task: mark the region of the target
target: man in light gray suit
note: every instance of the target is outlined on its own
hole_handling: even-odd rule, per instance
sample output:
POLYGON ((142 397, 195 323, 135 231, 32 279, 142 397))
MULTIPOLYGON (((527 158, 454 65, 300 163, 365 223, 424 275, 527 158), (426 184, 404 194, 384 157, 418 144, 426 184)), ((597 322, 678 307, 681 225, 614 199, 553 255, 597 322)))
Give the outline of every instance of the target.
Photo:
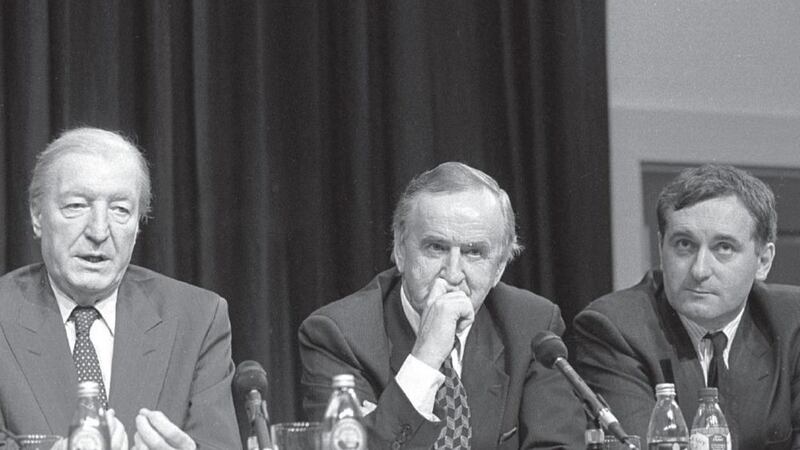
POLYGON ((147 217, 151 199, 149 171, 142 153, 121 135, 96 128, 80 128, 64 132, 39 155, 30 186, 30 212, 35 236, 40 240, 43 263, 22 267, 0 278, 0 426, 13 433, 46 433, 66 435, 77 400, 76 385, 89 378, 101 383, 103 399, 116 414, 109 414, 113 436, 112 448, 127 448, 128 440, 137 449, 179 449, 210 448, 227 450, 241 446, 229 387, 234 370, 230 346, 230 327, 225 300, 210 292, 129 264, 141 221, 147 217), (72 351, 80 341, 92 351, 72 351), (90 316, 88 328, 80 323, 84 313, 90 316), (131 433, 129 440, 122 426, 131 433))

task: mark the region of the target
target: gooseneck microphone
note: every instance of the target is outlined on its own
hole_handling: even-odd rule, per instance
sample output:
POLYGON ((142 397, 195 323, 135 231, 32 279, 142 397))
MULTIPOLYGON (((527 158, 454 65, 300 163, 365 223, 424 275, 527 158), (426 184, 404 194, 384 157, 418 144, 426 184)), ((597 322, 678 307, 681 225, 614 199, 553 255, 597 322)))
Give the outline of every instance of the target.
POLYGON ((266 405, 266 401, 262 399, 267 393, 268 384, 265 369, 257 362, 249 360, 240 363, 236 369, 233 382, 235 389, 246 396, 246 408, 247 414, 251 427, 251 434, 255 434, 259 449, 268 449, 272 448, 269 430, 269 418, 266 405))
POLYGON ((583 401, 593 418, 605 429, 616 437, 619 441, 630 445, 627 435, 616 418, 611 412, 607 404, 599 395, 595 394, 577 373, 567 360, 568 351, 562 339, 554 333, 549 331, 541 331, 534 338, 532 342, 532 348, 535 358, 547 368, 557 368, 569 382, 572 386, 577 396, 583 401))

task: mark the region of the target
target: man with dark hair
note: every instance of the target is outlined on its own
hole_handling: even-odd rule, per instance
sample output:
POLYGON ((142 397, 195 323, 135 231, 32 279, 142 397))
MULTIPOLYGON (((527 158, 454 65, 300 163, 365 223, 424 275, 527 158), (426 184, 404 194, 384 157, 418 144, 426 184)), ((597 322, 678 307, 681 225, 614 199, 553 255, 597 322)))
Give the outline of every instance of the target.
POLYGON ((728 421, 734 449, 790 448, 793 434, 800 426, 800 288, 764 283, 774 258, 777 223, 774 195, 768 186, 747 172, 725 165, 706 165, 685 170, 661 191, 657 206, 661 269, 649 271, 639 285, 598 298, 574 319, 577 338, 576 368, 593 388, 603 395, 627 431, 644 437, 655 400, 654 385, 664 382, 674 383, 684 417, 690 424, 698 406, 698 390, 706 386, 719 388, 721 407, 728 421))
POLYGON ((321 419, 330 393, 331 376, 345 372, 355 375, 357 396, 362 400, 370 436, 369 448, 474 448, 574 448, 583 447, 584 412, 561 375, 534 360, 530 341, 539 330, 565 331, 558 307, 540 296, 499 282, 507 263, 521 250, 517 241, 514 213, 507 195, 490 176, 467 165, 447 162, 413 179, 397 204, 393 221, 394 243, 392 254, 396 267, 379 274, 362 290, 318 310, 303 322, 298 333, 303 367, 304 408, 311 419, 321 419))
POLYGON ((112 449, 126 449, 129 441, 138 449, 186 449, 203 448, 229 450, 240 446, 230 387, 233 371, 230 343, 230 327, 225 300, 213 293, 130 264, 139 226, 150 210, 150 181, 147 163, 137 147, 117 133, 94 128, 80 128, 65 132, 38 156, 29 191, 30 211, 34 235, 41 241, 42 262, 17 269, 0 278, 0 427, 16 434, 67 434, 77 399, 77 384, 86 380, 99 383, 101 401, 117 413, 108 415, 112 426, 112 449), (132 435, 126 440, 123 425, 132 435))

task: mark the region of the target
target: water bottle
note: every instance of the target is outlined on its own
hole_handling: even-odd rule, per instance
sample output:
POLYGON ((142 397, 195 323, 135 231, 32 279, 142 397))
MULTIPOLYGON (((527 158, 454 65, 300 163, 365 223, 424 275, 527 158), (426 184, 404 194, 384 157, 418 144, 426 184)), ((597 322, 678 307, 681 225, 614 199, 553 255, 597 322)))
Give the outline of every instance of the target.
POLYGON ((732 450, 732 444, 730 432, 725 418, 718 403, 718 392, 717 388, 703 388, 699 390, 699 404, 697 412, 694 418, 691 431, 690 450, 732 450))
POLYGON ((100 398, 100 385, 94 381, 85 381, 78 384, 78 403, 69 429, 68 450, 110 450, 110 433, 100 398))
POLYGON ((333 392, 330 398, 323 420, 323 450, 367 450, 367 436, 358 400, 354 391, 355 379, 353 375, 347 374, 333 376, 332 382, 333 392))
POLYGON ((679 407, 675 400, 676 394, 674 384, 670 383, 656 384, 656 403, 651 415, 647 433, 648 450, 686 450, 688 446, 689 435, 685 420, 679 407))

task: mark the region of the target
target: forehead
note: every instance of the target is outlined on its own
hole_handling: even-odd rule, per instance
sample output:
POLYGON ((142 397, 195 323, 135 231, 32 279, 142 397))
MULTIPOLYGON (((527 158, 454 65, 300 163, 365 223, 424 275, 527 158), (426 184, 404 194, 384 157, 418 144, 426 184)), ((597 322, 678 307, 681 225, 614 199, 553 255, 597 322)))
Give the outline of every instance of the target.
POLYGON ((668 235, 682 232, 712 235, 729 235, 745 239, 753 236, 755 229, 755 221, 745 205, 734 195, 730 196, 709 199, 679 210, 668 210, 666 216, 666 228, 664 232, 668 235))
POLYGON ((504 230, 504 219, 500 203, 494 194, 484 189, 450 193, 423 193, 419 195, 412 210, 409 222, 409 232, 421 235, 435 235, 444 238, 462 241, 495 240, 502 238, 504 230))
POLYGON ((115 195, 138 199, 139 193, 140 169, 135 156, 123 152, 111 153, 103 153, 79 150, 69 152, 59 156, 54 162, 47 176, 49 180, 48 184, 57 196, 71 193, 80 194, 115 195))

